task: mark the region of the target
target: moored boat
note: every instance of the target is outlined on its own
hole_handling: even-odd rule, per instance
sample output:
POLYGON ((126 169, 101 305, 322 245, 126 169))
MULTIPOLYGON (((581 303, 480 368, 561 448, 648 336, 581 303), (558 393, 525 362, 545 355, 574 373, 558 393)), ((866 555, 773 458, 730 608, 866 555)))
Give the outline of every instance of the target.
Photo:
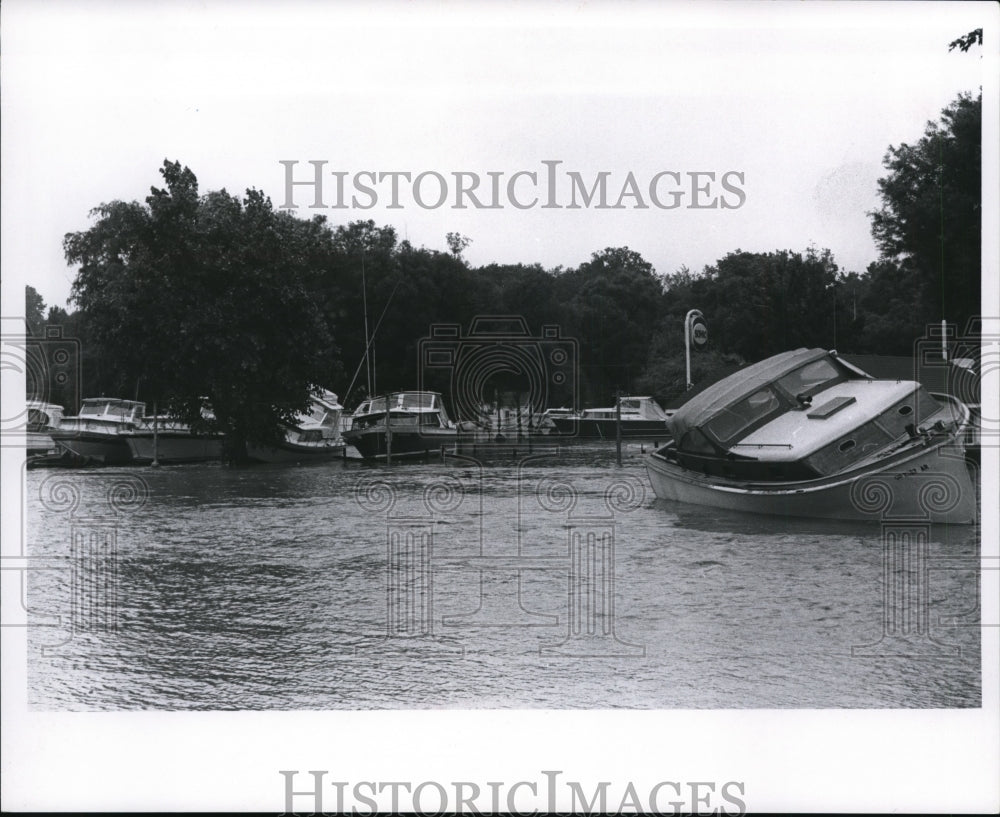
POLYGON ((354 446, 364 459, 386 459, 391 450, 391 457, 417 457, 440 451, 442 445, 453 443, 457 439, 458 429, 449 418, 439 393, 423 391, 403 391, 363 401, 352 416, 352 428, 344 433, 345 441, 354 446))
POLYGON ((247 454, 250 459, 267 463, 295 463, 326 460, 343 455, 346 446, 341 436, 341 418, 343 410, 335 393, 325 389, 320 393, 311 397, 310 411, 306 414, 299 413, 294 422, 285 429, 284 440, 277 446, 270 446, 254 443, 247 443, 247 454))
POLYGON ((192 431, 191 426, 168 416, 144 417, 142 426, 124 435, 134 462, 138 464, 146 464, 156 462, 160 464, 187 463, 217 460, 222 457, 223 435, 215 433, 205 434, 197 434, 192 431))
POLYGON ((58 446, 87 461, 105 464, 123 464, 131 461, 132 457, 125 435, 140 426, 145 412, 145 403, 108 397, 89 398, 83 400, 78 416, 62 417, 57 428, 51 431, 51 436, 58 446))
POLYGON ((64 413, 63 406, 35 400, 26 401, 27 420, 26 431, 26 455, 30 457, 55 454, 58 448, 50 433, 57 428, 64 413))
POLYGON ((828 350, 799 348, 748 366, 702 391, 678 409, 670 419, 671 439, 647 458, 647 470, 654 491, 659 498, 740 511, 833 519, 863 519, 902 518, 960 524, 975 523, 977 495, 965 463, 964 439, 970 422, 969 408, 952 396, 928 392, 917 382, 876 380, 828 350))
MULTIPOLYGON (((668 431, 667 422, 668 416, 651 396, 623 396, 619 399, 620 405, 621 437, 644 437, 649 438, 664 437, 668 431)), ((556 431, 559 435, 613 440, 617 438, 618 412, 616 405, 609 408, 595 408, 587 409, 580 413, 561 416, 553 415, 551 419, 556 431)))

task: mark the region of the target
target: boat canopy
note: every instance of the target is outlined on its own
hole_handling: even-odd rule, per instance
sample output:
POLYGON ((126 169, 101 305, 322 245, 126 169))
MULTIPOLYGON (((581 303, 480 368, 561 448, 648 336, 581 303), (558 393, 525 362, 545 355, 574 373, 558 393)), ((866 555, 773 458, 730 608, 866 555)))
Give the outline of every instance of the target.
POLYGON ((675 440, 680 440, 689 429, 702 426, 725 409, 799 368, 824 358, 836 359, 829 351, 822 349, 800 349, 782 353, 746 367, 719 381, 700 392, 680 407, 668 421, 675 440))

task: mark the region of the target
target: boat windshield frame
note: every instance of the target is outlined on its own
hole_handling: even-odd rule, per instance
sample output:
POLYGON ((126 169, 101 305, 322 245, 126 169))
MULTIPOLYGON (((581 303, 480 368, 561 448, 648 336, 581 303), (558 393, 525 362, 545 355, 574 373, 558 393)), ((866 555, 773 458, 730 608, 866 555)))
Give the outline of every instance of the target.
POLYGON ((787 400, 771 383, 761 388, 719 411, 701 426, 701 430, 711 439, 724 446, 729 445, 745 436, 754 429, 787 411, 789 407, 787 400))
POLYGON ((700 421, 685 428, 678 442, 682 450, 686 450, 683 442, 689 430, 697 428, 712 442, 726 449, 752 432, 788 411, 808 407, 812 396, 850 378, 851 374, 838 364, 838 359, 828 353, 810 360, 806 360, 768 380, 761 378, 752 392, 739 394, 738 398, 721 407, 700 421))

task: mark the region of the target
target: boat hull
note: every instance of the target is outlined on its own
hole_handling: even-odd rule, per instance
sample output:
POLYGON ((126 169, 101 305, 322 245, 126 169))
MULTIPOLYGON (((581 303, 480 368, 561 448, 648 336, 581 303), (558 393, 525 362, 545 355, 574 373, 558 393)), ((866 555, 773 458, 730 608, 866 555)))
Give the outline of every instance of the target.
MULTIPOLYGON (((218 437, 202 436, 195 436, 188 434, 173 434, 169 432, 162 432, 158 435, 156 447, 156 461, 162 464, 196 462, 218 460, 222 454, 222 439, 218 437)), ((139 464, 147 464, 154 461, 154 439, 152 433, 127 435, 126 440, 134 461, 139 464)))
POLYGON ((26 451, 28 456, 34 456, 54 453, 58 447, 54 441, 50 433, 39 431, 28 431, 26 434, 26 451))
POLYGON ((957 524, 974 524, 976 520, 976 491, 966 465, 964 447, 953 436, 941 442, 903 451, 887 458, 875 468, 860 469, 824 478, 799 482, 749 484, 707 476, 684 468, 655 453, 645 459, 653 492, 661 499, 752 513, 815 518, 876 521, 905 519, 909 521, 957 524))
MULTIPOLYGON (((554 433, 564 436, 613 440, 617 439, 616 420, 612 419, 570 418, 555 418, 551 420, 555 427, 554 433)), ((664 420, 623 420, 621 424, 621 437, 626 438, 640 437, 648 439, 665 438, 670 434, 664 420)))
MULTIPOLYGON (((442 446, 452 444, 458 439, 458 433, 456 429, 426 427, 419 430, 392 431, 391 458, 418 458, 440 453, 442 446)), ((355 447, 364 459, 375 460, 387 458, 386 433, 384 427, 370 429, 344 431, 345 441, 355 447)))
POLYGON ((266 446, 251 443, 247 443, 247 454, 249 459, 259 462, 275 464, 288 463, 298 463, 316 461, 326 461, 343 456, 346 445, 341 442, 325 444, 315 443, 297 443, 287 442, 277 447, 266 446))
POLYGON ((105 464, 125 464, 132 461, 132 454, 124 436, 117 433, 105 433, 90 431, 66 431, 54 430, 51 434, 52 439, 58 446, 87 461, 105 464))

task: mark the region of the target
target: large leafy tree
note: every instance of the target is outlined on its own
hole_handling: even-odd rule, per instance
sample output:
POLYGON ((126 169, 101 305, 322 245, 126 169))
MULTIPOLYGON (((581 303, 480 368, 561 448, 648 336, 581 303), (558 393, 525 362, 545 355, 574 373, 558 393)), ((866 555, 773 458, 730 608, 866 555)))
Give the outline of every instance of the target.
POLYGON ((581 393, 585 402, 608 402, 617 389, 632 391, 636 386, 635 381, 644 368, 650 341, 663 307, 663 287, 652 266, 638 253, 626 247, 616 247, 593 253, 590 260, 576 269, 563 272, 556 277, 554 295, 564 306, 567 334, 579 340, 581 393))
POLYGON ((784 250, 767 253, 752 253, 738 250, 729 254, 707 269, 696 285, 697 305, 705 314, 713 341, 721 350, 737 354, 748 361, 755 361, 777 353, 802 346, 833 346, 836 309, 836 285, 839 270, 829 250, 816 251, 810 248, 805 254, 784 250))
POLYGON ((315 287, 316 265, 329 250, 329 230, 321 220, 305 221, 274 210, 269 199, 253 189, 241 200, 223 190, 200 195, 195 174, 178 163, 166 161, 160 171, 166 187, 152 189, 144 203, 115 201, 95 208, 96 223, 86 231, 68 234, 63 242, 67 262, 81 266, 71 296, 81 310, 100 355, 113 371, 120 394, 138 393, 182 419, 202 428, 201 407, 207 399, 217 419, 215 425, 228 434, 231 456, 238 456, 245 440, 270 442, 279 438, 280 425, 308 406, 309 394, 340 375, 338 355, 322 313, 310 293, 315 287))
POLYGON ((970 318, 980 313, 981 247, 981 96, 961 95, 943 111, 939 122, 929 122, 922 137, 913 145, 890 146, 883 163, 889 174, 878 181, 883 206, 871 213, 873 234, 881 253, 881 262, 899 267, 899 286, 908 288, 897 296, 909 301, 913 320, 909 334, 918 336, 926 323, 947 319, 963 327, 970 318))

